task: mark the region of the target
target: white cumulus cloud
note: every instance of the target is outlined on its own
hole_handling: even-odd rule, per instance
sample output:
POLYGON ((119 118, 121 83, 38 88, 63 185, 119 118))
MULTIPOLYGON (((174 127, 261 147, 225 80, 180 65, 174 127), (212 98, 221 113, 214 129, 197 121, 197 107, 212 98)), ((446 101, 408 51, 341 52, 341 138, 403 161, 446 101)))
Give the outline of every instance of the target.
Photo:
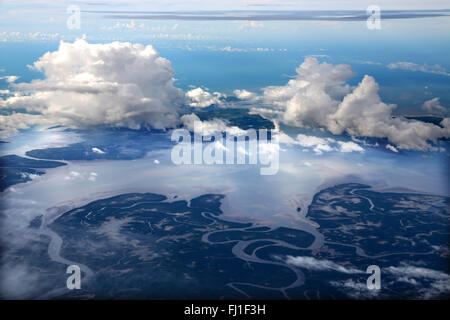
POLYGON ((4 80, 9 83, 13 83, 17 80, 18 80, 19 77, 17 76, 10 75, 8 76, 2 76, 1 75, 0 80, 4 80))
POLYGON ((386 66, 390 69, 397 69, 409 71, 420 72, 428 73, 437 74, 448 76, 450 76, 450 73, 443 67, 437 64, 433 65, 424 64, 422 65, 410 62, 394 62, 396 63, 391 63, 386 66))
POLYGON ((326 63, 319 63, 316 58, 309 57, 296 69, 297 75, 284 86, 272 86, 264 88, 262 98, 265 105, 252 109, 252 112, 260 114, 265 117, 299 127, 326 129, 336 135, 347 133, 352 136, 360 136, 380 138, 386 138, 398 148, 420 150, 428 150, 432 148, 429 142, 435 142, 440 138, 450 136, 449 121, 443 121, 444 128, 428 123, 392 116, 392 111, 396 106, 382 102, 378 92, 378 85, 373 77, 366 75, 355 88, 351 88, 346 82, 353 74, 349 65, 333 65, 326 63))
POLYGON ((446 273, 441 271, 412 265, 402 262, 399 267, 391 266, 385 269, 387 273, 389 273, 396 277, 396 280, 400 282, 404 282, 418 287, 418 294, 425 299, 431 299, 444 294, 448 294, 450 291, 450 276, 446 273))
MULTIPOLYGON (((41 114, 44 122, 73 127, 97 125, 122 126, 135 129, 143 127, 160 129, 176 126, 179 122, 178 108, 184 101, 184 93, 173 85, 174 71, 169 61, 159 56, 158 52, 150 45, 115 42, 104 44, 90 44, 82 38, 72 43, 61 42, 57 50, 45 54, 31 67, 44 73, 45 78, 33 80, 29 83, 10 84, 16 90, 13 96, 0 100, 0 107, 13 109, 18 108, 41 114)), ((25 122, 16 124, 20 128, 27 126, 25 122)), ((1 122, 9 122, 2 118, 1 122)), ((32 121, 29 116, 26 121, 32 121)))
POLYGON ((224 132, 226 132, 231 135, 242 135, 246 133, 246 131, 236 126, 229 126, 227 122, 221 119, 213 118, 215 119, 205 121, 201 121, 199 117, 195 113, 190 114, 182 115, 181 120, 185 128, 191 131, 195 131, 194 130, 196 123, 200 125, 204 136, 212 135, 224 132))
POLYGON ((235 96, 239 99, 244 100, 254 101, 258 100, 258 97, 256 93, 248 91, 244 89, 245 90, 234 90, 233 92, 235 96))
POLYGON ((349 274, 359 274, 364 272, 355 268, 351 267, 346 267, 325 259, 321 260, 306 256, 286 256, 286 263, 309 270, 318 271, 334 271, 349 274))
POLYGON ((447 113, 447 109, 440 104, 439 98, 436 97, 425 102, 424 103, 422 107, 423 109, 429 113, 440 115, 443 115, 447 113))
POLYGON ((220 104, 221 102, 220 98, 224 97, 223 96, 222 94, 218 92, 214 92, 211 94, 210 92, 199 87, 188 91, 186 93, 187 102, 190 106, 195 107, 203 108, 215 104, 220 104))
MULTIPOLYGON (((363 148, 358 144, 354 142, 350 141, 337 141, 331 138, 322 138, 314 136, 309 136, 302 134, 297 134, 297 140, 290 141, 290 143, 298 144, 306 148, 312 148, 316 154, 321 154, 324 152, 330 152, 332 151, 348 153, 353 152, 364 152, 364 148, 363 148)), ((285 138, 285 143, 289 143, 285 138)))
POLYGON ((385 148, 395 153, 398 153, 398 150, 393 146, 389 144, 388 144, 384 147, 387 147, 385 148))
POLYGON ((18 130, 25 129, 29 128, 35 125, 50 124, 48 120, 39 115, 30 114, 22 113, 13 113, 10 115, 0 115, 0 136, 8 137, 9 136, 18 133, 18 130))
POLYGON ((354 142, 348 141, 350 142, 345 142, 339 141, 337 142, 339 145, 341 153, 342 152, 348 153, 349 152, 364 152, 364 149, 359 145, 354 142))
POLYGON ((105 154, 105 152, 99 148, 95 147, 93 147, 92 150, 92 152, 100 154, 105 154))

